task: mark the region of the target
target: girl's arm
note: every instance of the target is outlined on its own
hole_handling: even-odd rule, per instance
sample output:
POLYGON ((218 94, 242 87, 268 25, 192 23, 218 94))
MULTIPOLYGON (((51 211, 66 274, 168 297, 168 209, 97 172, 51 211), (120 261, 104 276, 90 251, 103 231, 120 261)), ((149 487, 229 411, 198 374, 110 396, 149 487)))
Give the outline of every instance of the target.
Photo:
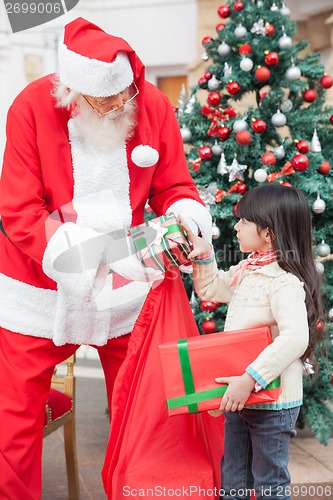
POLYGON ((200 237, 194 234, 182 218, 179 217, 180 224, 186 232, 187 236, 193 247, 193 249, 187 257, 191 260, 193 265, 193 281, 196 292, 201 299, 227 303, 229 303, 234 290, 229 288, 229 284, 236 265, 232 267, 227 271, 218 270, 213 250, 212 245, 200 237))

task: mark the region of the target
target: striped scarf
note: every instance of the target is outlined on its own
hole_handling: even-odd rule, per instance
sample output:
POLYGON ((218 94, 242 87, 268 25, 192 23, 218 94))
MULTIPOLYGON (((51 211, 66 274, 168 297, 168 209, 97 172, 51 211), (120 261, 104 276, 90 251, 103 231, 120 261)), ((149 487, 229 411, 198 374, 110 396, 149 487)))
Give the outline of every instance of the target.
POLYGON ((233 275, 230 283, 228 287, 231 287, 238 283, 243 275, 244 271, 247 269, 251 271, 258 269, 264 266, 276 261, 276 255, 274 250, 270 250, 262 253, 255 252, 251 253, 247 258, 239 263, 236 270, 233 275))

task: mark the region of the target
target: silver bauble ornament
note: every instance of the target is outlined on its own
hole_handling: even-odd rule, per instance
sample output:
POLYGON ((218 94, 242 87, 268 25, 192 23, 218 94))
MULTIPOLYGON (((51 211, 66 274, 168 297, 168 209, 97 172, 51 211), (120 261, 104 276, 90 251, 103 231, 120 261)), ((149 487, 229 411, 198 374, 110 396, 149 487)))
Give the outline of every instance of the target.
POLYGON ((214 74, 208 81, 208 89, 212 91, 214 91, 218 89, 220 87, 221 83, 215 76, 214 74))
POLYGON ((278 146, 280 147, 275 148, 274 153, 274 154, 278 160, 282 159, 284 158, 286 153, 285 154, 285 150, 283 146, 283 145, 278 146))
POLYGON ((251 59, 247 57, 243 57, 240 63, 240 67, 243 71, 248 72, 252 70, 254 64, 252 60, 251 59))
POLYGON ((265 169, 261 168, 260 168, 256 170, 253 175, 255 180, 260 183, 265 181, 267 178, 267 172, 265 169))
POLYGON ((286 16, 284 17, 289 17, 291 13, 290 9, 284 4, 283 4, 280 10, 281 15, 286 16))
POLYGON ((220 236, 220 229, 218 227, 215 222, 213 222, 212 229, 212 239, 214 240, 219 238, 220 236))
POLYGON ((273 12, 277 12, 279 9, 279 8, 275 3, 274 1, 273 3, 270 10, 273 12))
POLYGON ((206 62, 209 60, 209 56, 208 56, 207 52, 204 52, 202 55, 202 60, 206 62))
POLYGON ((230 52, 230 47, 227 43, 223 41, 218 47, 217 50, 219 55, 224 56, 229 54, 230 52))
POLYGON ((240 24, 235 28, 234 33, 234 34, 236 38, 241 38, 245 37, 247 33, 247 29, 241 24, 240 24))
POLYGON ((301 71, 298 67, 293 64, 292 66, 288 68, 285 75, 287 79, 287 80, 292 81, 298 80, 301 76, 301 71))
POLYGON ((325 201, 322 198, 321 200, 319 193, 317 197, 312 206, 312 210, 316 213, 319 214, 324 212, 326 207, 325 201))
POLYGON ((245 130, 248 128, 248 125, 245 119, 239 119, 235 121, 233 125, 233 131, 236 133, 240 131, 245 130))
POLYGON ((291 111, 291 110, 293 107, 293 102, 289 99, 287 99, 283 101, 280 106, 281 111, 285 113, 291 111))
POLYGON ((192 134, 189 128, 188 128, 184 125, 183 125, 180 130, 182 138, 184 144, 190 142, 192 138, 192 134))
POLYGON ((212 147, 211 149, 214 156, 220 156, 222 152, 222 147, 216 142, 212 147))
POLYGON ((315 261, 315 266, 317 270, 320 274, 323 274, 325 270, 324 266, 321 262, 317 261, 315 261))
POLYGON ((330 246, 328 244, 327 245, 323 239, 321 243, 317 245, 316 249, 316 253, 321 257, 327 257, 331 252, 330 246))
POLYGON ((330 308, 328 312, 328 317, 329 321, 333 321, 333 308, 330 308))
POLYGON ((207 192, 213 195, 214 196, 216 195, 217 187, 217 183, 215 182, 211 182, 207 187, 207 192))
POLYGON ((272 115, 271 119, 271 123, 276 127, 281 127, 287 124, 287 119, 285 115, 279 110, 274 114, 272 115))
POLYGON ((292 41, 291 37, 290 37, 284 33, 279 39, 278 42, 279 48, 282 50, 286 50, 291 48, 292 46, 292 41))

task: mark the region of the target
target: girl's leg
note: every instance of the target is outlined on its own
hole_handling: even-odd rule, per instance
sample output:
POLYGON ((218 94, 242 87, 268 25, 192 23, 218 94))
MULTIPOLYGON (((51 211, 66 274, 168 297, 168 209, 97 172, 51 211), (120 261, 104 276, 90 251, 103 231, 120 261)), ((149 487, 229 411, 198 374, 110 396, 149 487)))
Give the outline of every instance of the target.
POLYGON ((78 348, 74 345, 55 346, 51 340, 14 333, 0 328, 0 424, 0 500, 39 500, 41 496, 41 479, 42 445, 45 410, 45 405, 49 394, 50 382, 55 365, 68 357, 78 348))
POLYGON ((244 418, 249 426, 252 441, 253 457, 253 461, 252 470, 254 478, 256 500, 264 498, 277 498, 280 500, 290 500, 290 475, 288 469, 290 450, 290 439, 296 435, 295 426, 299 411, 299 407, 294 408, 279 410, 255 410, 247 409, 243 410, 244 418))
POLYGON ((252 451, 251 440, 248 425, 242 416, 242 412, 225 412, 225 419, 224 454, 222 460, 222 489, 220 498, 224 500, 250 500, 253 487, 253 479, 251 470, 252 458, 252 451))

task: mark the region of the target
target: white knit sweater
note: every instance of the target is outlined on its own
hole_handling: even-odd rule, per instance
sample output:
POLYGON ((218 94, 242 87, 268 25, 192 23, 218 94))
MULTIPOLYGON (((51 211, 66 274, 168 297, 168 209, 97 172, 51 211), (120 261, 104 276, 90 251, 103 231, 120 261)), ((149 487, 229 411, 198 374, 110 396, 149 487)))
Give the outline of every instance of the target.
POLYGON ((300 357, 306 350, 309 338, 309 332, 303 284, 296 276, 281 269, 275 261, 254 271, 245 270, 241 278, 237 284, 229 288, 230 279, 238 266, 233 266, 226 272, 218 269, 215 260, 211 262, 199 261, 193 263, 195 289, 200 299, 229 303, 229 307, 225 324, 225 331, 237 330, 266 325, 270 326, 273 341, 245 370, 264 388, 277 377, 281 376, 282 393, 277 402, 263 405, 252 405, 251 408, 266 409, 278 409, 294 407, 301 405, 303 392, 302 385, 303 366, 300 357))

